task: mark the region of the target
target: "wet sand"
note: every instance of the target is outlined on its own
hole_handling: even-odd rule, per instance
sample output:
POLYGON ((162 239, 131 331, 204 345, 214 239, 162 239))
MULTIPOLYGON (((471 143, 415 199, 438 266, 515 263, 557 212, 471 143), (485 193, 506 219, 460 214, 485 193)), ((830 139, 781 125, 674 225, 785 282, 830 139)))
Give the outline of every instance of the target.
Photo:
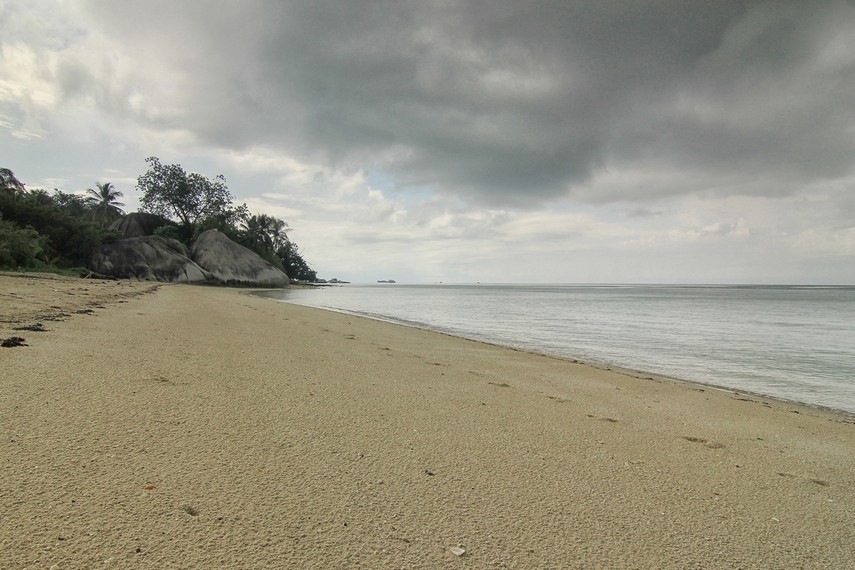
POLYGON ((0 568, 815 568, 849 568, 855 558, 855 425, 852 416, 652 376, 605 369, 351 316, 280 303, 229 289, 76 280, 0 274, 0 338, 23 337, 27 346, 0 349, 0 568))

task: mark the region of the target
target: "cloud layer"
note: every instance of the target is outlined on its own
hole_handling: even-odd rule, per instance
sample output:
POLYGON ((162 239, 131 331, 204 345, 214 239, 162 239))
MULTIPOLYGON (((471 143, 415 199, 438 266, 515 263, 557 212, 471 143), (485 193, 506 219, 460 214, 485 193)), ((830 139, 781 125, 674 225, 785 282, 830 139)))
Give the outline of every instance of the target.
MULTIPOLYGON (((134 77, 138 84, 117 89, 122 96, 138 93, 135 112, 156 127, 191 131, 202 143, 231 149, 262 143, 341 167, 371 167, 389 172, 399 184, 422 186, 499 204, 521 204, 560 196, 605 171, 641 162, 651 168, 688 170, 696 178, 666 192, 692 192, 705 188, 704 175, 730 170, 730 192, 775 194, 818 176, 837 178, 851 169, 854 100, 855 7, 845 4, 723 2, 642 6, 637 3, 499 2, 417 2, 407 3, 322 1, 226 3, 212 10, 208 2, 149 2, 129 7, 113 2, 90 2, 86 8, 96 23, 135 47, 122 54, 149 77, 134 77)), ((131 109, 112 100, 103 80, 116 84, 107 65, 96 71, 68 62, 58 70, 64 98, 90 94, 122 116, 131 109)), ((645 198, 659 189, 637 188, 603 200, 645 198)))
MULTIPOLYGON (((726 240, 742 240, 745 260, 731 279, 745 274, 772 250, 782 255, 830 256, 839 262, 855 254, 852 156, 855 144, 855 7, 849 2, 613 2, 424 0, 419 2, 331 1, 172 2, 153 0, 128 4, 105 0, 55 1, 8 2, 1 10, 0 115, 5 150, 21 153, 64 136, 110 145, 113 158, 130 151, 191 156, 202 167, 233 171, 266 187, 244 191, 250 202, 339 230, 340 247, 416 240, 426 248, 421 264, 440 267, 451 243, 484 259, 480 271, 499 262, 491 243, 528 244, 531 260, 567 259, 597 267, 603 254, 662 258, 694 252, 709 263, 728 258, 726 240), (315 205, 301 192, 314 187, 315 205)), ((371 245, 378 254, 394 259, 389 246, 371 245)), ((763 275, 802 275, 779 267, 763 275)), ((679 272, 657 274, 679 279, 679 272)))

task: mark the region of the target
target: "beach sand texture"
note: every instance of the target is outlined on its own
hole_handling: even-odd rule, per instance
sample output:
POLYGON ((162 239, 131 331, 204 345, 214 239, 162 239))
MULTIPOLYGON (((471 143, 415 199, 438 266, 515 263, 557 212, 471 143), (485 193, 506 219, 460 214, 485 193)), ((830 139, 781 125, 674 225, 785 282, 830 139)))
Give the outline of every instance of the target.
POLYGON ((21 336, 28 346, 0 349, 0 568, 852 568, 855 563, 855 426, 852 416, 645 375, 590 366, 337 313, 284 304, 222 288, 108 282, 0 275, 0 337, 21 336), (12 330, 40 322, 47 332, 12 330))

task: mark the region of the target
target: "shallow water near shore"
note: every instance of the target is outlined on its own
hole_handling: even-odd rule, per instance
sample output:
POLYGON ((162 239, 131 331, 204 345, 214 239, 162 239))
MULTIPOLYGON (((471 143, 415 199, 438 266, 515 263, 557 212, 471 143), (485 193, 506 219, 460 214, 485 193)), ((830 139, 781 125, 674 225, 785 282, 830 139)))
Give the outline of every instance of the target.
POLYGON ((670 376, 855 413, 855 287, 775 286, 519 285, 455 285, 351 284, 342 286, 302 288, 262 293, 277 300, 361 315, 535 352, 670 376))

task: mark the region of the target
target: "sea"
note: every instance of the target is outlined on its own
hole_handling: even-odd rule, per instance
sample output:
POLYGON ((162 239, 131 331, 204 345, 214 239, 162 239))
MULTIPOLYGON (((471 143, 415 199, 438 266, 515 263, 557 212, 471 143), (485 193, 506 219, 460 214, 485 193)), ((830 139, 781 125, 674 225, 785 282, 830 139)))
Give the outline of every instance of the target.
POLYGON ((771 397, 855 413, 855 286, 732 286, 504 284, 404 284, 384 283, 295 288, 263 294, 281 301, 373 318, 537 353, 672 377, 771 397))

